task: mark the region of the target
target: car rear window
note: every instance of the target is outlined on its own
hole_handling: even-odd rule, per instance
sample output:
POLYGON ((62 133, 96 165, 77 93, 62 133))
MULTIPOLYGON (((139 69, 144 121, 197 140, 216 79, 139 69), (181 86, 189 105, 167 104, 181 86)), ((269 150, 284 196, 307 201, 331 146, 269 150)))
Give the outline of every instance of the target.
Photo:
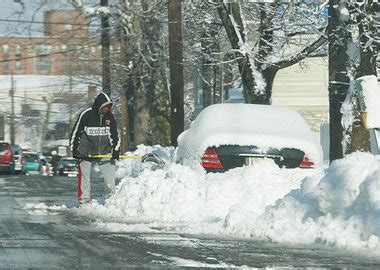
POLYGON ((8 150, 8 144, 6 143, 0 143, 0 152, 4 152, 8 150))
POLYGON ((26 157, 25 158, 26 162, 38 162, 38 156, 33 154, 28 154, 24 156, 26 157))
POLYGON ((11 148, 13 153, 17 154, 21 154, 22 152, 22 150, 20 146, 16 145, 12 145, 11 148))
POLYGON ((61 160, 61 163, 65 165, 72 165, 70 164, 76 165, 77 164, 77 160, 71 160, 63 159, 65 160, 61 160))

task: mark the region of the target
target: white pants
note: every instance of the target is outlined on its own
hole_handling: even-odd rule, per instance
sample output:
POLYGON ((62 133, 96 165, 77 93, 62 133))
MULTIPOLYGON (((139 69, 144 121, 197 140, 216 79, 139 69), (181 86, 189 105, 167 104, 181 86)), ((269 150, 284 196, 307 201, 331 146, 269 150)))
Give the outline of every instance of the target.
POLYGON ((91 187, 90 182, 91 168, 95 163, 99 163, 99 167, 104 179, 104 198, 106 199, 110 197, 115 191, 115 170, 116 168, 114 160, 104 159, 93 161, 92 162, 84 160, 80 161, 78 165, 78 200, 79 204, 89 202, 91 201, 91 187))

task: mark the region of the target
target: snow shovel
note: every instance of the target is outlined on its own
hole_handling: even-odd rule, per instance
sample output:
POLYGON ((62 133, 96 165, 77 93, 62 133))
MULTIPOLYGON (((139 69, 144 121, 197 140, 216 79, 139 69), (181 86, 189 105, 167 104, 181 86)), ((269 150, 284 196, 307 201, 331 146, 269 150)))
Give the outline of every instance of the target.
MULTIPOLYGON (((119 158, 128 159, 126 158, 137 159, 141 159, 142 161, 142 163, 148 162, 152 162, 156 164, 161 167, 163 167, 166 165, 164 161, 156 155, 151 153, 150 153, 143 156, 139 155, 120 155, 119 158)), ((112 155, 110 154, 107 154, 103 155, 89 155, 90 158, 112 158, 112 155)))
MULTIPOLYGON (((90 155, 87 157, 92 158, 112 158, 112 155, 110 154, 104 154, 102 155, 90 155)), ((120 155, 119 154, 119 158, 123 158, 123 159, 127 158, 136 159, 141 159, 145 156, 134 155, 136 156, 120 155)))

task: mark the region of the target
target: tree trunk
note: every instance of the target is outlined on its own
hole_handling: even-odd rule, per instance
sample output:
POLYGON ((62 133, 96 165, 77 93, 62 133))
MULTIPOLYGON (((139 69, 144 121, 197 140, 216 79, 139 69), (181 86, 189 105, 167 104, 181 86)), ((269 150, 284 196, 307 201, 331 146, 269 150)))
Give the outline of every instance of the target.
POLYGON ((215 75, 216 63, 213 58, 213 54, 218 51, 216 42, 215 37, 217 33, 216 29, 214 29, 212 25, 205 25, 204 28, 201 41, 202 53, 203 53, 202 60, 202 86, 203 92, 202 96, 203 102, 203 108, 215 103, 215 81, 216 83, 215 75))
POLYGON ((343 134, 341 106, 345 99, 349 88, 349 78, 346 69, 348 60, 347 49, 347 42, 351 40, 351 36, 346 27, 345 27, 340 19, 340 11, 339 9, 340 5, 345 5, 339 0, 329 0, 329 24, 328 28, 329 40, 329 84, 328 91, 329 89, 330 121, 330 162, 343 157, 343 148, 342 144, 343 138, 343 134))
POLYGON ((237 59, 239 71, 241 75, 243 87, 243 91, 246 103, 251 103, 262 104, 268 103, 268 98, 262 93, 257 93, 255 79, 253 75, 253 71, 250 60, 249 53, 243 54, 240 51, 241 42, 245 42, 244 33, 244 26, 242 22, 239 6, 239 3, 233 3, 229 4, 231 7, 231 11, 228 11, 225 4, 222 3, 217 6, 217 10, 227 34, 232 47, 235 51, 235 54, 237 59), (238 29, 236 29, 234 24, 231 20, 230 13, 234 19, 237 24, 238 29))
POLYGON ((278 69, 274 68, 268 68, 264 70, 263 69, 262 74, 265 84, 265 89, 266 97, 268 97, 265 104, 271 104, 271 99, 273 83, 276 75, 278 71, 278 69))
POLYGON ((177 139, 184 129, 184 88, 183 65, 182 38, 182 33, 181 26, 182 22, 181 13, 181 2, 177 0, 169 0, 168 7, 169 31, 169 52, 170 74, 171 111, 171 142, 172 146, 177 146, 177 139))
MULTIPOLYGON (((102 89, 106 94, 110 95, 111 93, 111 78, 110 57, 110 44, 109 27, 109 20, 108 16, 102 16, 101 19, 101 34, 102 56, 102 89)), ((108 7, 108 0, 100 0, 101 6, 108 7)))

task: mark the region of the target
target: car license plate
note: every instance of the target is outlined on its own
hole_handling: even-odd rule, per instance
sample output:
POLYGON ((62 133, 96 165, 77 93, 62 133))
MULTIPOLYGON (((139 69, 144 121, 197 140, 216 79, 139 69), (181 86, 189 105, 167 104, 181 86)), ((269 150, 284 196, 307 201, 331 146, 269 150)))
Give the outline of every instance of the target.
POLYGON ((261 157, 246 157, 246 165, 252 165, 257 163, 263 160, 265 158, 261 157))

